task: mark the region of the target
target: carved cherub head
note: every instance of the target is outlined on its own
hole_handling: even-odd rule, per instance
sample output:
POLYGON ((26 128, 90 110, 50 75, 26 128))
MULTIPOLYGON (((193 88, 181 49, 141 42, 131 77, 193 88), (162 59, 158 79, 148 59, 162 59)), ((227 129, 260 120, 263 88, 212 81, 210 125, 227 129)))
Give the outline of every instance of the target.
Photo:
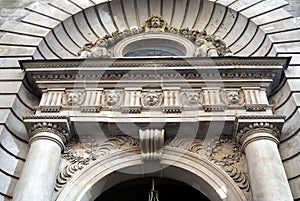
POLYGON ((223 97, 224 101, 228 104, 226 105, 241 105, 244 101, 244 97, 242 91, 238 90, 226 90, 228 91, 223 91, 224 96, 223 94, 224 99, 223 97))
POLYGON ((66 101, 68 105, 73 106, 77 106, 81 104, 83 100, 84 95, 83 92, 79 91, 70 91, 66 93, 66 101))
POLYGON ((162 94, 160 93, 152 92, 148 92, 148 93, 143 95, 143 105, 146 106, 159 106, 161 104, 162 98, 162 94))
POLYGON ((151 27, 154 28, 159 28, 161 25, 160 18, 158 17, 153 17, 151 20, 151 27))
POLYGON ((120 97, 118 93, 114 91, 110 91, 112 92, 108 92, 105 97, 106 104, 109 106, 115 106, 119 103, 120 99, 120 97))
POLYGON ((200 94, 200 92, 194 91, 189 91, 191 92, 187 92, 183 93, 182 98, 183 103, 184 103, 189 106, 197 106, 202 102, 200 94))
POLYGON ((145 25, 146 31, 152 30, 152 31, 156 30, 154 31, 163 31, 167 25, 167 24, 163 18, 159 15, 152 15, 152 16, 148 18, 145 22, 145 25))

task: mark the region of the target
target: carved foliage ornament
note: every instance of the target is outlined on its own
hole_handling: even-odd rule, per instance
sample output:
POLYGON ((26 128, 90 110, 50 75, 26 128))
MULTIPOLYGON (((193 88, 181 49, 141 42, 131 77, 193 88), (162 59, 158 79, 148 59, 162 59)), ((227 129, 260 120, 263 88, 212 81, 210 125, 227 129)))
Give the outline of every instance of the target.
POLYGON ((276 138, 278 139, 280 135, 280 130, 274 125, 270 123, 261 122, 259 123, 254 123, 247 126, 246 126, 238 131, 236 137, 235 136, 235 141, 240 144, 242 144, 244 139, 248 136, 255 132, 261 131, 264 132, 268 133, 272 135, 276 138))
POLYGON ((146 20, 144 26, 140 27, 135 27, 131 29, 126 29, 122 31, 116 31, 103 37, 98 39, 95 43, 86 43, 78 53, 78 55, 82 58, 100 57, 104 58, 113 56, 112 46, 126 37, 145 32, 164 32, 166 31, 173 34, 181 35, 190 40, 197 46, 195 56, 200 57, 228 56, 232 56, 230 49, 226 47, 226 43, 220 38, 216 36, 207 34, 206 30, 201 31, 185 28, 179 29, 175 27, 168 26, 165 20, 159 15, 153 15, 146 20))
POLYGON ((59 191, 67 183, 69 179, 71 179, 76 172, 82 169, 97 159, 105 156, 114 151, 125 149, 129 147, 139 147, 139 140, 129 137, 118 137, 112 138, 100 145, 96 142, 95 138, 91 137, 83 137, 83 138, 75 140, 69 143, 65 151, 62 155, 62 159, 63 158, 69 162, 62 170, 58 175, 56 180, 55 191, 59 191))
POLYGON ((42 122, 34 124, 33 124, 30 130, 32 136, 39 132, 49 132, 54 133, 61 137, 61 139, 65 142, 67 142, 68 141, 70 137, 68 132, 64 129, 58 125, 54 123, 48 122, 42 122))

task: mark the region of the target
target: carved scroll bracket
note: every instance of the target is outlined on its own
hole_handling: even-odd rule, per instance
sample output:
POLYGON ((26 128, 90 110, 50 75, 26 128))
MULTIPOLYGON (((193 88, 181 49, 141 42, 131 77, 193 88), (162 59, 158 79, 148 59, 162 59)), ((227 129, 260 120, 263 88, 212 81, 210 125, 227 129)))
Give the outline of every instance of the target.
POLYGON ((140 136, 141 152, 142 156, 142 160, 145 162, 156 162, 161 160, 161 157, 164 144, 164 129, 160 130, 156 129, 151 129, 141 130, 140 128, 139 132, 140 136))

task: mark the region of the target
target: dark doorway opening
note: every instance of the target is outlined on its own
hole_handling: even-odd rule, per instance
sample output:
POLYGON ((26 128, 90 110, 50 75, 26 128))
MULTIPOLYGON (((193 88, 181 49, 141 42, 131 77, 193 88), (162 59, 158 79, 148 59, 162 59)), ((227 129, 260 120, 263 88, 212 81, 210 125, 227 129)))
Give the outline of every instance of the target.
MULTIPOLYGON (((117 185, 109 189, 101 194, 95 201, 148 201, 148 196, 150 191, 152 187, 152 178, 139 178, 141 179, 136 179, 124 182, 117 185)), ((198 201, 210 201, 207 197, 200 192, 194 188, 184 183, 175 180, 163 178, 154 178, 155 184, 155 188, 158 192, 159 201, 182 201, 186 200, 193 201, 193 200, 198 201)))

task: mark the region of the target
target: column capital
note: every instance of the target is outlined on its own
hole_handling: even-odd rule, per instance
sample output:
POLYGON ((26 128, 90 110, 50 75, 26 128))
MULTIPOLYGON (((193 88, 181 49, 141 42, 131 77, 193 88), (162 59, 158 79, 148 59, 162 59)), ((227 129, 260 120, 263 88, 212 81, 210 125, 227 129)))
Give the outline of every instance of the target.
POLYGON ((22 119, 24 119, 24 123, 27 129, 30 138, 29 142, 30 144, 34 141, 41 139, 47 139, 56 142, 62 149, 62 151, 65 147, 65 144, 71 140, 72 136, 70 131, 69 122, 68 118, 64 116, 27 116, 22 119))
POLYGON ((241 145, 243 150, 247 145, 248 144, 256 140, 265 139, 271 140, 275 142, 275 143, 279 143, 279 139, 284 122, 284 116, 276 116, 272 115, 274 116, 239 116, 236 118, 235 127, 234 132, 235 130, 234 136, 235 142, 241 145))

